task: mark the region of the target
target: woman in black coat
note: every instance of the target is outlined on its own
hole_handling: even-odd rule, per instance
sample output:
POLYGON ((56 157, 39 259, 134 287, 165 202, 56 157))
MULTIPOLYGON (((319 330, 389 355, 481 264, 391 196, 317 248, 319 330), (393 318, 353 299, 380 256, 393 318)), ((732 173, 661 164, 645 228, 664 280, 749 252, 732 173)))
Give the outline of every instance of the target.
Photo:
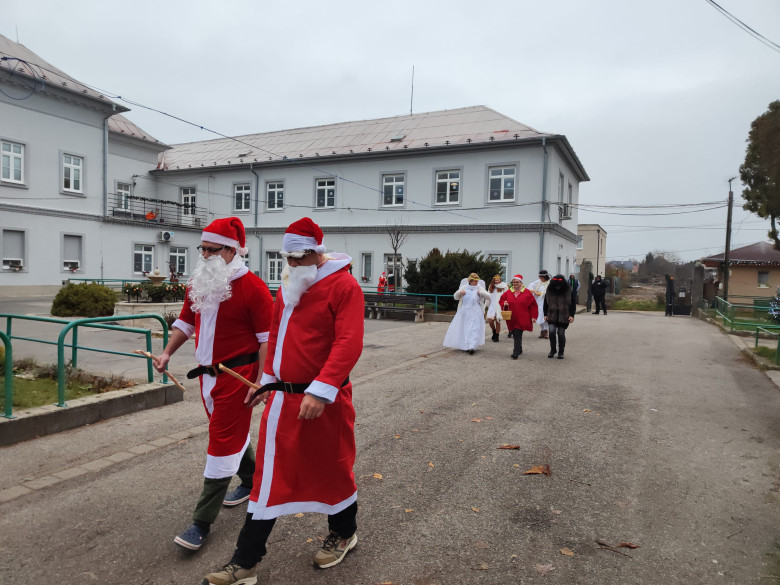
POLYGON ((543 307, 545 320, 549 326, 549 337, 551 350, 547 358, 553 358, 557 354, 558 359, 563 359, 566 340, 565 334, 568 326, 573 321, 576 310, 576 299, 571 288, 562 273, 553 277, 547 289, 543 307))

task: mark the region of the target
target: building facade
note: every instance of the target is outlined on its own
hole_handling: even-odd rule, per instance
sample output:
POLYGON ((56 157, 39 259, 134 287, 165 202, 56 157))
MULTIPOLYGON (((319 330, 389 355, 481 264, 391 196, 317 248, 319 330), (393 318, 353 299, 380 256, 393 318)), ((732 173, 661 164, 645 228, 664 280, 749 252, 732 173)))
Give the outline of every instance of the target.
POLYGON ((604 276, 606 265, 606 246, 607 232, 599 224, 578 224, 577 229, 579 240, 577 251, 577 264, 580 265, 587 261, 592 262, 592 272, 594 276, 599 275, 604 276))

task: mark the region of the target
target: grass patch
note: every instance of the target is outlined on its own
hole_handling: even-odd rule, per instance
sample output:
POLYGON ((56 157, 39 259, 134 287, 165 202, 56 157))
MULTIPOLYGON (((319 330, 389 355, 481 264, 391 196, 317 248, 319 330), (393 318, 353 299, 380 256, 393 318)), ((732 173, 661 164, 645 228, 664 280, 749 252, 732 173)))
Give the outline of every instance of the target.
POLYGON ((618 298, 612 301, 611 309, 616 310, 650 311, 665 311, 665 305, 654 299, 650 300, 632 300, 624 298, 618 298))
MULTIPOLYGON (((57 403, 57 365, 38 365, 33 359, 22 359, 14 362, 13 375, 13 409, 24 409, 57 403)), ((77 398, 132 386, 135 384, 120 376, 111 376, 107 377, 91 375, 81 370, 75 370, 66 365, 66 377, 65 400, 72 400, 77 398)), ((0 376, 0 410, 5 410, 5 398, 3 390, 5 381, 5 371, 0 376)))
POLYGON ((776 354, 776 349, 768 347, 763 346, 759 346, 751 350, 759 356, 768 360, 774 363, 776 354))

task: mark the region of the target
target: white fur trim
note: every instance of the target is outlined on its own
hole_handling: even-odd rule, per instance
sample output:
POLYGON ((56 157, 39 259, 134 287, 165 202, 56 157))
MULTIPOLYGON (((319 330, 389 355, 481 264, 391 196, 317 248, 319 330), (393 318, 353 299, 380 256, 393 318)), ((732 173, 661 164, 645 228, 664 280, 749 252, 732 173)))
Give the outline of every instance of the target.
POLYGON ((335 400, 339 389, 335 387, 316 380, 314 380, 305 391, 306 394, 311 394, 322 400, 328 404, 332 404, 335 400))
POLYGON ((285 233, 283 237, 282 251, 287 252, 297 252, 309 249, 321 254, 325 252, 326 248, 324 244, 324 239, 322 244, 318 244, 315 238, 291 233, 285 233))
POLYGON ((291 502, 269 507, 262 507, 257 503, 250 500, 247 511, 252 514, 254 520, 265 519, 271 519, 286 515, 290 515, 300 513, 318 513, 332 515, 344 510, 357 500, 357 492, 354 492, 351 496, 343 501, 333 505, 329 505, 319 502, 314 501, 300 502, 291 502))
POLYGON ((204 477, 211 479, 221 479, 231 477, 237 473, 241 460, 250 442, 249 434, 241 451, 235 454, 220 457, 216 456, 207 455, 207 460, 204 472, 204 477))
POLYGON ((188 323, 180 319, 176 319, 171 326, 172 328, 176 328, 180 330, 187 335, 188 339, 194 334, 195 330, 195 326, 188 323))
POLYGON ((269 332, 265 332, 261 333, 256 333, 256 336, 259 343, 264 343, 268 342, 269 338, 269 332))
POLYGON ((238 241, 234 239, 229 238, 213 232, 202 231, 201 241, 203 241, 215 243, 238 249, 240 247, 238 241))
POLYGON ((261 386, 273 383, 279 380, 276 378, 276 376, 267 374, 264 371, 263 373, 259 383, 261 386))

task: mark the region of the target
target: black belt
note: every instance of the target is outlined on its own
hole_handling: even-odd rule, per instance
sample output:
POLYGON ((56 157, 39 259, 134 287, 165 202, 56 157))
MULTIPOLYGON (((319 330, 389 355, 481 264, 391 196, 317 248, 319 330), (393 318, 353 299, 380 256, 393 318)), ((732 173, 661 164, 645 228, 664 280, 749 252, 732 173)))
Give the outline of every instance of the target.
MULTIPOLYGON (((305 383, 290 383, 288 382, 278 381, 264 385, 259 389, 254 392, 252 398, 254 398, 260 394, 269 391, 283 391, 286 393, 299 394, 304 393, 306 389, 310 386, 311 382, 305 383)), ((347 377, 340 387, 346 386, 349 382, 349 377, 347 377)))
MULTIPOLYGON (((235 357, 222 363, 223 366, 230 368, 251 364, 259 360, 259 352, 255 352, 235 357)), ((221 373, 217 365, 209 365, 207 366, 201 365, 187 372, 187 378, 192 379, 204 374, 208 374, 215 377, 221 373)))

